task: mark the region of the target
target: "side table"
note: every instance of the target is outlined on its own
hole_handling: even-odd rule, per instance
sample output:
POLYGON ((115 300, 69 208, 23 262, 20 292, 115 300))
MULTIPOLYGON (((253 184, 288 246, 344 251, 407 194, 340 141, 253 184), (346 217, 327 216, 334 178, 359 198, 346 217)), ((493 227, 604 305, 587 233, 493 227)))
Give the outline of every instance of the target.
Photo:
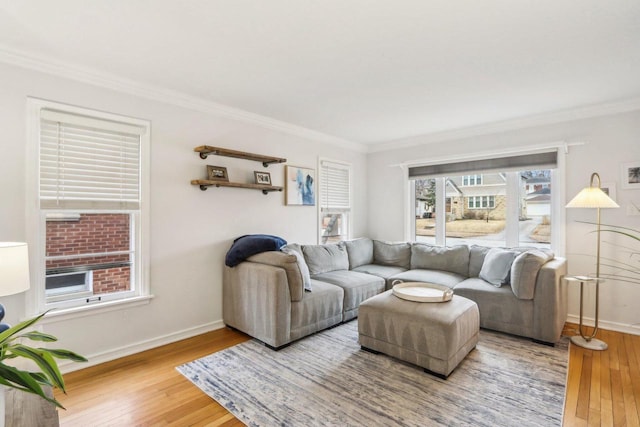
POLYGON ((585 283, 596 283, 596 293, 599 293, 599 284, 604 282, 604 280, 596 277, 584 276, 568 276, 564 279, 569 282, 580 282, 580 303, 579 326, 579 335, 573 336, 570 338, 572 343, 581 347, 593 350, 606 350, 609 346, 604 342, 595 338, 598 328, 598 295, 596 295, 595 312, 595 323, 593 332, 589 335, 586 335, 583 331, 583 296, 584 292, 583 288, 585 283))

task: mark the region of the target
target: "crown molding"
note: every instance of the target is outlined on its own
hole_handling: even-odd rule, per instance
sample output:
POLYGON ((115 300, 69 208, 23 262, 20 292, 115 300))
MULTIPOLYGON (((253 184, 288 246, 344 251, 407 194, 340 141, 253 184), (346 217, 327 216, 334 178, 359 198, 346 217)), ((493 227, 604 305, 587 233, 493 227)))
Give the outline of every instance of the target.
POLYGON ((94 69, 62 61, 48 56, 36 54, 14 49, 0 43, 0 62, 100 87, 184 108, 235 120, 296 136, 338 146, 360 152, 368 153, 368 147, 363 144, 347 140, 286 122, 210 101, 197 97, 128 79, 115 75, 98 71, 94 69))
POLYGON ((565 122, 640 110, 640 97, 616 102, 593 105, 513 119, 435 133, 427 134, 379 143, 369 146, 370 153, 418 146, 497 133, 565 122))

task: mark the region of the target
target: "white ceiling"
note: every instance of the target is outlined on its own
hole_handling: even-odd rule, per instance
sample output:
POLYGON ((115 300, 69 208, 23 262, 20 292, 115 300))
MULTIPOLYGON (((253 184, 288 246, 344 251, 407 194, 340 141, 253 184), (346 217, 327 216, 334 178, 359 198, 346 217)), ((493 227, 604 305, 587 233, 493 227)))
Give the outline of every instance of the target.
POLYGON ((377 144, 418 135, 438 133, 585 107, 640 99, 640 0, 170 0, 0 0, 0 49, 25 52, 40 58, 54 58, 69 64, 233 107, 357 143, 377 144))

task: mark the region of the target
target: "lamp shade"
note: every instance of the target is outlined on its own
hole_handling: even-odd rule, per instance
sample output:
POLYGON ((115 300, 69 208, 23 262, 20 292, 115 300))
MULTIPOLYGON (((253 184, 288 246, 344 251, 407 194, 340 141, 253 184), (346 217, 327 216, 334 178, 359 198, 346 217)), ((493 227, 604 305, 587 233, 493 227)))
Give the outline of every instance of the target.
POLYGON ((30 285, 29 276, 28 248, 26 243, 10 242, 0 242, 0 296, 5 296, 20 293, 28 290, 30 285))
POLYGON ((619 205, 598 187, 589 186, 583 189, 565 206, 568 208, 619 208, 619 205))

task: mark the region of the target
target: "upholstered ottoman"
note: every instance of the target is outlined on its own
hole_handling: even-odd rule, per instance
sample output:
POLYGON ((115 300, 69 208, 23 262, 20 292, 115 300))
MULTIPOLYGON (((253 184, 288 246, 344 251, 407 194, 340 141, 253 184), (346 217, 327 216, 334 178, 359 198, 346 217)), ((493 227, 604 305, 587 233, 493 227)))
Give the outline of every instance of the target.
POLYGON ((359 343, 363 349, 376 353, 380 352, 422 367, 427 371, 445 379, 477 344, 479 331, 479 311, 476 303, 466 298, 456 295, 448 302, 433 303, 408 301, 397 297, 390 290, 366 300, 360 304, 358 321, 359 343))

